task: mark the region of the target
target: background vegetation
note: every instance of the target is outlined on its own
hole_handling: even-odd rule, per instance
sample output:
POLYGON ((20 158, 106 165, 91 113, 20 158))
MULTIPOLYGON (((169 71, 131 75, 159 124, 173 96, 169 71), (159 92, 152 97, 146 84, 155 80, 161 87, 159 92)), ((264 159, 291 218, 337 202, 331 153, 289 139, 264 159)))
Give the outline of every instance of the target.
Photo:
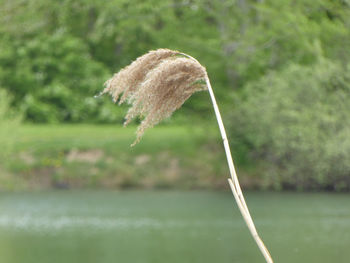
POLYGON ((117 127, 122 121, 126 109, 112 104, 108 98, 96 99, 92 97, 102 89, 103 82, 114 73, 148 50, 164 47, 181 50, 194 56, 207 68, 228 128, 235 157, 244 185, 256 188, 346 190, 350 190, 350 108, 348 102, 350 98, 350 2, 346 0, 296 0, 239 0, 235 1, 213 0, 160 1, 120 0, 105 1, 83 0, 46 1, 0 0, 0 143, 4 150, 1 156, 0 170, 3 188, 29 187, 37 185, 79 187, 108 185, 112 187, 145 186, 137 183, 142 170, 145 176, 164 171, 160 166, 168 167, 174 158, 179 162, 178 179, 193 175, 194 180, 164 183, 159 175, 149 186, 180 185, 191 187, 216 187, 221 184, 214 178, 225 178, 228 171, 220 167, 225 166, 208 96, 203 92, 192 97, 165 127, 158 130, 166 133, 163 139, 149 135, 155 142, 144 142, 136 152, 122 147, 130 142, 117 127), (102 151, 101 160, 89 164, 98 176, 107 176, 109 171, 115 171, 114 176, 125 183, 87 183, 86 162, 67 161, 74 148, 77 156, 85 151, 102 151), (152 161, 152 165, 137 172, 133 162, 138 154, 150 152, 155 160, 167 149, 175 149, 173 155, 168 153, 163 162, 152 161), (207 129, 211 132, 193 132, 199 139, 192 142, 195 136, 178 133, 178 125, 190 125, 207 129), (73 141, 85 129, 91 130, 76 146, 73 141), (97 143, 105 128, 106 143, 97 143), (60 167, 44 158, 61 160, 60 167), (80 183, 69 178, 80 175, 83 179, 80 183), (173 144, 167 144, 168 138, 177 138, 173 144), (27 125, 18 127, 20 118, 27 125), (107 155, 115 158, 108 165, 107 155), (116 125, 112 129, 107 123, 116 125))

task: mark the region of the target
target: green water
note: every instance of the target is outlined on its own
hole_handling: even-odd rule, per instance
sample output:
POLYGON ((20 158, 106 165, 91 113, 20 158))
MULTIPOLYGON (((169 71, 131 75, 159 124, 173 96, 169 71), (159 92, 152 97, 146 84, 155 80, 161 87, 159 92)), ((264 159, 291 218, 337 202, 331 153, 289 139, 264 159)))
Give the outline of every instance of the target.
MULTIPOLYGON (((134 191, 126 192, 63 191, 39 193, 0 193, 0 263, 107 263, 111 262, 132 263, 187 263, 264 262, 242 219, 230 193, 204 192, 156 192, 134 191)), ((327 194, 257 193, 247 193, 246 197, 257 227, 263 239, 270 250, 276 263, 315 262, 320 263, 327 262, 350 263, 350 195, 327 194)))

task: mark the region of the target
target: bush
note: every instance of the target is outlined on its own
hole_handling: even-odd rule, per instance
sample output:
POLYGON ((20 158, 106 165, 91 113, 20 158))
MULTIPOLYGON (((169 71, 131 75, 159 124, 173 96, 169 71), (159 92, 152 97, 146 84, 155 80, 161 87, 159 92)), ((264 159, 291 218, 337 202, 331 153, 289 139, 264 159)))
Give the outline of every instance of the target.
POLYGON ((237 108, 233 113, 230 129, 232 137, 236 139, 233 146, 240 158, 241 163, 257 165, 262 176, 266 187, 290 189, 310 189, 343 190, 350 189, 350 71, 350 64, 347 68, 321 58, 317 63, 311 66, 304 66, 293 64, 287 67, 279 73, 271 72, 257 81, 246 86, 243 93, 236 97, 237 108))
POLYGON ((11 152, 13 143, 16 138, 16 136, 21 119, 21 114, 10 109, 11 98, 5 90, 0 89, 0 149, 1 147, 0 156, 0 160, 3 158, 7 158, 11 152))
POLYGON ((42 35, 24 42, 13 39, 7 39, 2 42, 3 52, 0 56, 0 65, 4 65, 0 70, 0 82, 3 88, 14 96, 13 107, 22 109, 25 120, 42 123, 93 121, 102 121, 106 122, 124 119, 117 109, 113 111, 103 105, 101 100, 94 100, 93 96, 101 90, 103 81, 111 75, 104 65, 94 60, 89 54, 88 46, 82 40, 66 34, 58 32, 52 35, 42 35), (106 110, 110 113, 109 118, 105 117, 106 110))

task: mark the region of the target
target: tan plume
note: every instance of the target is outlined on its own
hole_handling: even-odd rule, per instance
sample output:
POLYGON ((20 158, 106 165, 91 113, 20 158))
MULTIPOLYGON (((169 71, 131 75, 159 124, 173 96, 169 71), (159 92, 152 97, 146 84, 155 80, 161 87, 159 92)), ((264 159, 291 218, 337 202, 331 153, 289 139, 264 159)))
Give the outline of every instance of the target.
POLYGON ((138 89, 139 85, 143 82, 145 77, 147 73, 158 65, 163 59, 168 58, 177 54, 178 52, 172 50, 166 49, 160 49, 153 51, 151 51, 142 56, 138 58, 133 62, 129 65, 121 70, 108 80, 105 83, 106 88, 102 91, 101 95, 107 93, 108 93, 112 96, 114 103, 118 100, 120 95, 123 93, 123 95, 120 99, 119 104, 123 103, 134 91, 138 89))
POLYGON ((219 109, 207 74, 205 68, 194 58, 186 54, 166 49, 160 49, 150 52, 142 56, 115 75, 105 83, 106 87, 101 94, 108 93, 112 96, 114 101, 117 101, 121 93, 123 94, 119 102, 120 104, 126 100, 132 105, 127 113, 125 124, 126 125, 134 118, 138 116, 144 117, 137 131, 137 137, 134 144, 138 142, 146 129, 155 125, 165 118, 169 117, 174 111, 180 107, 193 93, 204 89, 208 89, 218 123, 224 146, 231 177, 228 181, 235 199, 242 215, 249 229, 251 234, 264 257, 267 263, 273 263, 271 255, 258 234, 241 189, 232 159, 229 145, 226 133, 219 109))
POLYGON ((130 65, 123 69, 106 82, 106 87, 102 94, 108 93, 112 96, 114 101, 118 100, 119 96, 123 93, 118 104, 128 101, 131 106, 126 116, 124 125, 127 125, 134 117, 144 117, 137 130, 137 137, 133 145, 138 142, 146 129, 154 126, 164 119, 171 116, 174 111, 182 106, 183 103, 195 92, 205 89, 205 80, 206 72, 205 68, 196 61, 182 56, 178 52, 167 49, 158 49, 140 57, 130 65))
POLYGON ((128 124, 135 116, 144 116, 144 118, 137 130, 137 138, 136 143, 140 139, 146 129, 155 125, 164 119, 171 116, 174 111, 182 106, 182 105, 194 92, 202 90, 206 88, 198 82, 205 77, 205 69, 199 64, 187 58, 175 58, 165 60, 158 65, 158 66, 148 73, 144 81, 139 88, 130 99, 132 105, 127 114, 125 124, 128 124))

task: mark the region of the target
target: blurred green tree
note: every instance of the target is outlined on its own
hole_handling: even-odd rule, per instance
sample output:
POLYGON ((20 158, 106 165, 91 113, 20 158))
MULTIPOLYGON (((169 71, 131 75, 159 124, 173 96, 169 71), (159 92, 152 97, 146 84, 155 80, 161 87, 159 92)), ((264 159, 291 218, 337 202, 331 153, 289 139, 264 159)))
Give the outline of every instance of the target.
POLYGON ((246 157, 246 165, 257 164, 259 174, 265 178, 265 186, 278 188, 341 190, 350 189, 350 114, 350 64, 346 67, 328 60, 321 58, 311 67, 292 63, 282 71, 272 71, 259 80, 248 84, 244 89, 244 100, 238 96, 236 100, 237 108, 232 116, 231 128, 234 148, 239 155, 246 157))
POLYGON ((203 9, 207 11, 217 28, 221 42, 221 58, 225 63, 227 77, 232 88, 241 88, 249 81, 258 79, 272 69, 280 69, 291 62, 307 65, 312 64, 317 58, 317 50, 314 49, 315 41, 322 46, 326 57, 341 61, 344 65, 349 61, 350 55, 347 50, 350 45, 350 2, 341 0, 333 1, 322 0, 314 1, 274 0, 241 0, 233 1, 218 0, 214 1, 197 1, 203 9))
POLYGON ((108 77, 108 71, 101 63, 91 60, 87 47, 82 40, 63 34, 57 33, 53 35, 41 35, 29 40, 23 42, 16 40, 9 41, 5 46, 3 42, 4 51, 0 55, 0 60, 4 66, 0 70, 0 80, 2 85, 14 95, 14 105, 24 110, 25 118, 32 121, 39 122, 81 121, 94 118, 99 110, 97 102, 93 102, 92 96, 96 93, 96 87, 101 87, 101 77, 108 77))
MULTIPOLYGON (((350 59, 350 3, 346 0, 234 0, 165 0, 160 2, 155 0, 115 0, 107 1, 85 0, 1 0, 0 5, 0 85, 12 98, 11 107, 23 111, 25 120, 32 122, 121 122, 126 110, 92 98, 101 88, 103 81, 148 50, 166 47, 193 55, 206 67, 214 86, 224 116, 231 116, 231 123, 242 122, 241 114, 247 114, 247 119, 238 129, 235 124, 231 126, 231 135, 240 136, 235 142, 239 160, 267 160, 261 150, 260 145, 270 145, 276 162, 289 166, 287 176, 276 181, 278 186, 287 185, 309 187, 310 183, 300 182, 296 179, 302 163, 299 158, 305 154, 313 159, 304 163, 311 169, 309 182, 316 179, 316 174, 320 175, 319 187, 343 188, 344 178, 349 173, 345 165, 333 167, 332 173, 336 174, 332 183, 329 168, 322 168, 320 160, 329 167, 330 160, 339 154, 339 160, 349 158, 348 151, 338 145, 341 140, 346 141, 346 129, 328 130, 327 149, 319 159, 309 152, 312 144, 316 146, 323 141, 311 136, 324 126, 317 126, 315 119, 323 123, 327 115, 325 110, 335 106, 339 116, 349 116, 349 109, 338 103, 338 91, 325 89, 323 83, 330 88, 334 76, 345 76, 350 59), (296 150, 301 154, 293 154, 296 159, 282 158, 280 152, 289 152, 289 148, 270 144, 271 136, 266 130, 257 132, 261 129, 283 129, 289 122, 278 122, 273 104, 298 96, 287 89, 278 88, 277 81, 292 87, 293 74, 298 87, 295 91, 303 94, 311 84, 316 99, 318 95, 326 96, 317 101, 317 107, 294 104, 289 107, 306 108, 294 119, 297 131, 292 134, 302 134, 303 144, 308 150, 296 150), (272 93, 268 114, 272 119, 259 118, 260 103, 265 103, 264 92, 272 93), (271 92, 270 79, 277 93, 271 92), (303 126, 311 130, 298 133, 303 126), (334 99, 334 106, 325 97, 334 99), (325 64, 332 68, 328 73, 325 64)), ((191 122, 207 120, 211 110, 208 95, 203 93, 191 98, 174 118, 191 122)), ((285 142, 286 138, 282 138, 279 142, 285 142)))
MULTIPOLYGON (((17 138, 17 133, 19 125, 22 119, 21 113, 13 110, 10 106, 11 102, 11 97, 4 89, 0 89, 0 146, 1 150, 0 153, 0 160, 9 156, 12 152, 13 143, 17 138)), ((0 164, 0 169, 2 168, 0 164)))

